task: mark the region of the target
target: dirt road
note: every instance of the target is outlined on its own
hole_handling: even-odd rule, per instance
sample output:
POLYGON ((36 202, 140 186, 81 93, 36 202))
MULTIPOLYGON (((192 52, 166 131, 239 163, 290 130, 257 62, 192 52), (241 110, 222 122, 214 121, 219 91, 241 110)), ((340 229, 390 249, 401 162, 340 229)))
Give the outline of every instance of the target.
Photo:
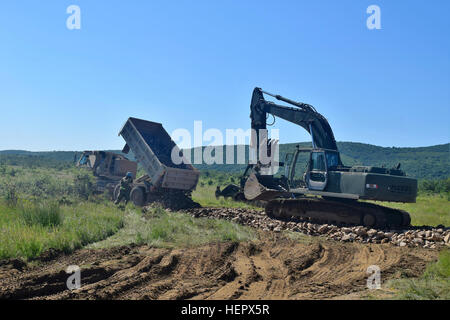
POLYGON ((263 232, 261 237, 264 241, 248 243, 223 243, 211 244, 197 248, 179 249, 164 249, 141 246, 94 250, 82 249, 70 255, 58 254, 43 256, 39 263, 32 266, 13 260, 0 266, 0 298, 33 299, 322 299, 339 298, 366 291, 367 266, 378 265, 381 270, 382 281, 404 275, 413 277, 421 275, 427 263, 437 258, 437 251, 418 248, 402 248, 384 244, 341 243, 317 238, 301 243, 272 232, 263 232), (74 292, 66 288, 67 275, 64 270, 70 265, 80 265, 82 287, 74 292))

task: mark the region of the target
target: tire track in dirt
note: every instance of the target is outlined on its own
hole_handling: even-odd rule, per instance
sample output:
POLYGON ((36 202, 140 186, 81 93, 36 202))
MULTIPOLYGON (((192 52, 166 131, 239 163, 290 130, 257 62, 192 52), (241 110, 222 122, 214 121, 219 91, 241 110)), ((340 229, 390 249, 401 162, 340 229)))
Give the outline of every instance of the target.
POLYGON ((28 266, 6 261, 0 265, 0 299, 10 298, 17 299, 320 299, 338 297, 365 290, 368 265, 377 265, 381 268, 382 280, 399 277, 401 273, 416 277, 422 273, 427 263, 437 258, 436 251, 417 248, 401 248, 388 245, 351 243, 347 244, 315 238, 309 243, 300 243, 277 234, 261 232, 261 237, 264 241, 245 243, 216 243, 195 248, 177 249, 166 249, 143 246, 131 246, 108 249, 93 250, 83 249, 69 255, 54 253, 52 257, 44 259, 38 266, 28 266), (82 287, 72 292, 66 288, 67 275, 64 269, 73 264, 80 266, 82 287))

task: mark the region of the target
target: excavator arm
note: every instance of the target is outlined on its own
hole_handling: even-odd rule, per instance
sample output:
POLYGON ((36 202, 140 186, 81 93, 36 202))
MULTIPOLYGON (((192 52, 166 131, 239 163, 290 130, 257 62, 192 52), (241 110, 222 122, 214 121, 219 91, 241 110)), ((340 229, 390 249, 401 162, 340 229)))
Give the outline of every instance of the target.
POLYGON ((311 135, 313 148, 320 148, 338 151, 336 141, 332 130, 327 120, 310 105, 303 103, 296 102, 278 95, 274 95, 264 91, 260 88, 255 88, 253 92, 250 109, 251 109, 251 123, 252 129, 255 129, 258 139, 259 146, 259 129, 266 129, 266 125, 267 113, 272 115, 301 126, 311 135), (294 105, 296 108, 276 104, 272 102, 266 101, 263 94, 266 94, 274 97, 278 100, 294 105))

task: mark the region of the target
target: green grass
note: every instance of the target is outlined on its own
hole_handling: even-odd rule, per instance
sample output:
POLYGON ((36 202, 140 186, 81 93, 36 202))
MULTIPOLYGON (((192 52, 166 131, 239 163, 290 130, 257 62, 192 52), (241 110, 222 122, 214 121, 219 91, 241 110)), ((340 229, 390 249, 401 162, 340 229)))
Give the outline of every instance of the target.
POLYGON ((61 209, 56 203, 53 202, 49 203, 41 203, 35 204, 31 203, 23 204, 19 207, 17 214, 28 226, 39 225, 46 227, 55 227, 61 225, 63 221, 63 217, 61 209))
POLYGON ((383 205, 407 211, 411 216, 411 224, 418 226, 424 225, 435 226, 439 225, 450 226, 450 202, 447 196, 443 195, 428 195, 422 194, 417 197, 416 203, 383 203, 383 205))
POLYGON ((118 231, 123 225, 123 219, 124 213, 111 205, 88 203, 81 203, 76 205, 59 207, 53 204, 48 206, 44 203, 38 204, 27 204, 22 206, 12 207, 0 204, 0 259, 15 258, 33 259, 49 248, 57 249, 69 252, 93 242, 102 240, 118 231))
POLYGON ((386 285, 395 291, 394 299, 409 300, 433 300, 435 299, 450 300, 450 249, 445 249, 441 251, 438 261, 429 265, 423 275, 417 279, 401 279, 391 281, 386 285))
POLYGON ((168 212, 159 208, 155 208, 144 215, 137 210, 127 209, 127 213, 125 220, 124 228, 111 237, 101 242, 90 245, 89 248, 100 248, 131 244, 145 244, 158 247, 192 247, 212 242, 235 241, 244 241, 256 239, 257 234, 253 229, 236 224, 229 221, 203 218, 194 218, 186 214, 173 212, 168 212))

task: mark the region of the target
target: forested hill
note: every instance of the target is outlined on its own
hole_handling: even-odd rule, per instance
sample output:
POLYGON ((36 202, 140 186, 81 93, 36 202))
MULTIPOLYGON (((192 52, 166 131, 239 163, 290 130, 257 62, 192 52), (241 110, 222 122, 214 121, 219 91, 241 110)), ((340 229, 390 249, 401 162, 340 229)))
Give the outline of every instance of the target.
MULTIPOLYGON (((345 165, 368 165, 392 167, 401 162, 401 168, 410 176, 420 179, 444 179, 450 177, 450 144, 439 145, 427 147, 408 148, 382 147, 367 144, 350 142, 337 142, 340 151, 342 160, 345 165)), ((222 171, 241 172, 245 167, 245 165, 204 165, 194 165, 201 170, 215 170, 222 171)), ((280 144, 280 161, 285 160, 285 154, 294 151, 297 144, 280 144)), ((297 172, 303 171, 307 160, 305 155, 299 157, 297 172)), ((310 147, 311 143, 299 143, 303 147, 310 147)))
POLYGON ((450 176, 450 143, 428 147, 406 148, 400 148, 392 147, 388 148, 375 146, 361 143, 345 142, 338 142, 338 148, 342 154, 354 160, 356 164, 371 165, 375 165, 379 166, 384 165, 388 167, 401 163, 401 168, 406 171, 407 175, 422 179, 442 179, 450 176))
MULTIPOLYGON (((426 147, 407 148, 387 147, 381 147, 362 143, 348 142, 338 142, 338 147, 341 153, 344 164, 349 165, 371 165, 391 167, 401 163, 401 168, 406 171, 407 175, 421 179, 442 179, 450 177, 450 143, 426 147)), ((0 152, 0 164, 53 167, 58 166, 70 166, 81 154, 81 152, 69 151, 37 152, 33 152, 18 150, 6 150, 0 152)), ((194 164, 199 170, 214 170, 226 172, 240 173, 245 168, 245 164, 237 165, 225 165, 215 164, 211 165, 201 164, 194 164)), ((294 150, 296 144, 280 144, 280 160, 282 161, 286 153, 294 150)), ((303 168, 305 159, 299 158, 299 169, 303 168)), ((302 146, 309 146, 309 143, 301 143, 302 146)))

